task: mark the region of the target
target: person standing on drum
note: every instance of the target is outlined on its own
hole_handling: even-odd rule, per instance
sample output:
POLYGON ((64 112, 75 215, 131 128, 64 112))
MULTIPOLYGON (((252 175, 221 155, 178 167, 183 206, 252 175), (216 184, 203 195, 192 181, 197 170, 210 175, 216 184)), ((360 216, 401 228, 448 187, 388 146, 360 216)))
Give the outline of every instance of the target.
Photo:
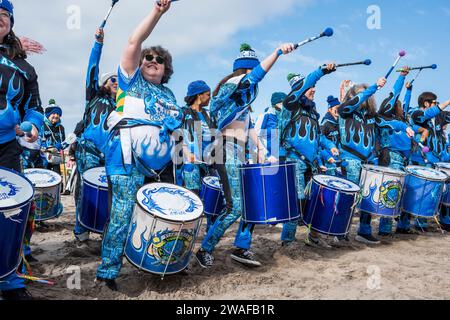
MULTIPOLYGON (((0 124, 0 165, 21 173, 20 159, 21 149, 16 139, 16 135, 20 137, 24 134, 19 127, 20 122, 26 121, 32 124, 32 131, 26 134, 25 141, 32 144, 39 138, 39 131, 42 127, 43 121, 41 100, 39 93, 38 78, 34 69, 26 60, 27 56, 21 45, 19 40, 13 31, 14 21, 13 4, 8 0, 2 0, 0 4, 0 40, 1 44, 0 55, 5 63, 0 64, 0 71, 2 78, 0 85, 0 108, 3 114, 3 119, 0 124)), ((31 295, 27 290, 23 279, 14 273, 9 276, 0 280, 0 290, 4 300, 31 299, 31 295)))
MULTIPOLYGON (((332 96, 327 97, 328 106, 328 110, 321 123, 321 131, 324 136, 335 144, 338 149, 339 147, 340 140, 339 131, 338 114, 338 110, 340 103, 339 99, 332 96)), ((327 175, 336 175, 336 159, 334 155, 327 149, 323 149, 321 153, 324 162, 327 169, 327 175)))
MULTIPOLYGON (((184 186, 188 189, 199 195, 202 185, 202 179, 208 175, 209 167, 207 166, 205 156, 211 152, 208 150, 213 141, 214 133, 214 125, 210 118, 208 110, 205 108, 209 105, 211 98, 211 89, 204 81, 199 80, 193 82, 188 85, 188 91, 185 98, 187 106, 183 112, 183 152, 184 162, 182 170, 183 182, 184 186)), ((215 220, 209 215, 207 215, 207 231, 215 220)))
MULTIPOLYGON (((429 131, 429 136, 423 144, 429 148, 429 150, 424 156, 421 152, 420 148, 416 148, 416 151, 412 153, 411 162, 415 165, 430 166, 440 161, 441 154, 445 146, 444 126, 450 123, 450 112, 444 110, 450 105, 450 100, 440 104, 437 101, 437 95, 431 92, 423 92, 418 99, 418 107, 410 110, 410 121, 414 124, 423 127, 429 131)), ((427 231, 428 227, 427 219, 423 218, 416 218, 416 229, 423 231, 427 231)), ((445 224, 450 224, 450 219, 446 216, 442 216, 442 211, 441 213, 440 220, 445 224)), ((409 230, 409 223, 404 226, 404 230, 409 230)), ((421 137, 417 137, 419 140, 421 137)))
MULTIPOLYGON (((411 89, 407 90, 403 107, 399 99, 406 77, 409 73, 409 67, 403 67, 402 70, 404 70, 400 75, 394 86, 393 91, 383 102, 378 112, 379 118, 377 122, 379 126, 379 138, 380 146, 379 165, 384 166, 403 171, 410 162, 411 150, 413 146, 411 139, 414 137, 411 132, 407 133, 406 130, 410 126, 405 117, 405 112, 408 108, 411 95, 411 89), (384 122, 391 125, 390 127, 382 126, 384 122)), ((380 218, 379 231, 379 236, 389 236, 392 232, 392 218, 380 218)), ((413 130, 415 134, 421 133, 423 138, 429 132, 425 129, 417 126, 413 126, 413 130)), ((407 214, 403 213, 400 218, 402 222, 407 214)))
POLYGON ((144 184, 147 178, 148 182, 162 181, 168 183, 175 183, 174 168, 172 160, 172 152, 175 148, 171 134, 181 126, 181 109, 177 104, 174 93, 164 84, 168 83, 173 73, 172 57, 167 50, 159 46, 142 49, 142 44, 150 35, 162 17, 170 9, 170 0, 159 0, 130 37, 122 56, 118 73, 118 84, 117 109, 107 118, 110 131, 105 152, 106 172, 108 176, 111 193, 110 197, 111 205, 110 220, 105 232, 102 245, 102 261, 97 270, 96 283, 103 283, 112 290, 117 290, 116 279, 121 271, 123 254, 137 192, 144 184))
MULTIPOLYGON (((214 91, 211 106, 211 115, 222 134, 221 141, 216 140, 216 145, 220 152, 214 151, 223 155, 223 159, 216 159, 216 163, 225 163, 226 175, 219 173, 224 192, 225 199, 227 203, 225 210, 216 220, 203 240, 200 250, 195 254, 200 265, 206 268, 212 266, 214 260, 212 253, 227 229, 242 216, 242 206, 241 183, 238 167, 246 162, 246 150, 249 138, 258 149, 258 162, 263 163, 267 155, 267 151, 258 137, 251 123, 250 114, 250 105, 256 98, 258 91, 258 85, 269 71, 278 59, 278 50, 282 50, 283 54, 288 54, 294 50, 294 44, 283 44, 264 60, 260 62, 252 48, 247 44, 242 44, 240 56, 235 60, 233 67, 233 73, 222 79, 214 91)), ((234 244, 235 248, 230 257, 240 263, 251 266, 261 266, 260 262, 255 259, 254 255, 250 250, 254 225, 241 220, 234 244)), ((273 156, 268 161, 276 161, 273 156)))
POLYGON ((45 109, 45 115, 43 132, 42 143, 42 147, 45 151, 44 167, 49 170, 51 170, 61 175, 61 170, 60 166, 62 162, 61 151, 63 151, 63 146, 62 144, 65 139, 65 131, 63 126, 61 123, 62 111, 61 107, 56 104, 55 100, 51 99, 49 102, 49 106, 45 109))
MULTIPOLYGON (((297 191, 300 210, 303 211, 305 198, 304 189, 312 177, 313 172, 326 171, 326 168, 322 164, 320 156, 321 148, 328 150, 335 156, 339 156, 339 151, 333 143, 322 135, 320 128, 319 120, 320 116, 317 112, 314 100, 316 91, 315 87, 318 81, 324 76, 330 74, 336 70, 334 62, 320 67, 306 77, 299 74, 288 74, 288 80, 292 90, 283 103, 283 109, 279 120, 280 138, 280 146, 283 150, 282 153, 286 155, 286 160, 296 162, 297 191)), ((295 241, 295 236, 298 224, 298 219, 284 224, 281 239, 283 247, 295 241)), ((306 240, 307 245, 330 248, 330 246, 323 241, 315 231, 310 231, 306 240)))
POLYGON ((95 38, 95 42, 90 55, 86 79, 86 106, 83 118, 82 135, 78 142, 75 157, 77 164, 78 175, 75 199, 76 199, 76 222, 74 230, 75 240, 79 242, 83 242, 89 240, 89 231, 81 225, 78 218, 82 209, 81 196, 82 177, 85 172, 92 168, 104 166, 105 162, 104 158, 105 148, 107 142, 109 129, 107 122, 107 117, 116 109, 117 79, 117 73, 108 73, 104 74, 99 78, 100 63, 104 40, 104 32, 102 28, 96 30, 95 38))

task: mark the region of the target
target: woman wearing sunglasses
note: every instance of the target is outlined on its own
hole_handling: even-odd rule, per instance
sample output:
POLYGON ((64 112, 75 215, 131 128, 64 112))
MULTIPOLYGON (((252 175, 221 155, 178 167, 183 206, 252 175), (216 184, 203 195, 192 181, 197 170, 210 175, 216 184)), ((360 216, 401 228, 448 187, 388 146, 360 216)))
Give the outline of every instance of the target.
MULTIPOLYGON (((108 136, 109 128, 107 122, 107 118, 115 109, 116 104, 115 99, 117 91, 117 75, 114 73, 108 73, 104 74, 99 78, 99 66, 103 47, 104 33, 103 29, 99 28, 95 35, 96 40, 90 56, 86 80, 86 106, 83 118, 83 132, 78 144, 75 156, 77 163, 77 169, 80 177, 82 177, 84 172, 92 168, 104 166, 104 151, 108 136)), ((76 214, 76 222, 74 230, 75 240, 78 242, 86 242, 89 238, 89 231, 80 224, 78 218, 81 211, 81 179, 78 179, 75 192, 76 214)))
POLYGON ((174 183, 174 171, 171 154, 175 143, 171 135, 172 131, 181 126, 181 111, 171 90, 165 86, 173 73, 172 60, 170 53, 162 47, 156 46, 142 50, 142 44, 150 35, 160 19, 170 8, 170 0, 160 0, 159 4, 155 4, 152 11, 141 23, 129 39, 121 60, 118 75, 117 109, 110 116, 108 120, 111 130, 106 151, 106 170, 110 183, 112 204, 109 224, 105 232, 102 247, 102 262, 97 271, 97 282, 102 282, 112 290, 117 290, 115 280, 118 276, 122 265, 122 257, 137 192, 147 178, 147 182, 158 181, 174 183))

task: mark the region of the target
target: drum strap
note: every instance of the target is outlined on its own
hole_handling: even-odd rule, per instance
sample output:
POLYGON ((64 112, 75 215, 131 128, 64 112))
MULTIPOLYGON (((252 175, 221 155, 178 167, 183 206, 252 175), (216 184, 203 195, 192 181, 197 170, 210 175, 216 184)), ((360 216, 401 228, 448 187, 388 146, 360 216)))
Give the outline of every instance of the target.
POLYGON ((361 154, 358 152, 344 145, 341 145, 341 148, 346 151, 352 154, 360 159, 364 163, 368 163, 368 161, 369 157, 366 157, 361 154))

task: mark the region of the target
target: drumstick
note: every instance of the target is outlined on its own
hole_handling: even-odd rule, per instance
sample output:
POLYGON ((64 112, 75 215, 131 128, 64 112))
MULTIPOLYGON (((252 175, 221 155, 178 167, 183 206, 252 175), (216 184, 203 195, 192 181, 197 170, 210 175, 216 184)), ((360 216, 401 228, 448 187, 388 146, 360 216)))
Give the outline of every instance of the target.
MULTIPOLYGON (((332 28, 326 28, 320 35, 312 37, 296 44, 294 45, 294 49, 296 49, 299 47, 323 37, 330 37, 332 36, 334 32, 332 28)), ((281 49, 277 52, 278 57, 279 55, 280 57, 283 53, 281 49)))

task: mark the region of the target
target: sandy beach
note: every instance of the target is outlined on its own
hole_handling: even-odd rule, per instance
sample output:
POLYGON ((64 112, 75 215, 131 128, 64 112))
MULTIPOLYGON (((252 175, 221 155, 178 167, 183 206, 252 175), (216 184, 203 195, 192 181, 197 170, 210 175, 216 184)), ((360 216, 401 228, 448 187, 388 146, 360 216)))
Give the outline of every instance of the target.
POLYGON ((450 279, 449 234, 443 234, 434 224, 432 231, 420 235, 384 237, 380 246, 370 247, 353 241, 358 218, 354 218, 350 237, 352 241, 344 243, 333 249, 318 249, 305 246, 306 227, 298 227, 297 242, 288 247, 280 247, 280 228, 269 226, 257 226, 254 233, 253 250, 264 266, 255 269, 243 267, 231 260, 230 255, 237 224, 226 233, 215 254, 215 264, 210 270, 202 269, 193 258, 188 271, 162 279, 158 276, 140 272, 124 259, 124 266, 117 282, 120 291, 113 292, 106 288, 94 284, 95 272, 100 260, 101 237, 93 234, 87 245, 80 247, 75 246, 72 233, 75 217, 73 197, 63 195, 64 214, 58 219, 47 222, 48 229, 38 228, 33 238, 33 254, 40 261, 32 266, 33 274, 56 282, 54 286, 35 283, 29 285, 29 289, 35 298, 72 300, 83 299, 191 299, 196 300, 219 299, 424 299, 450 299, 450 279), (74 267, 81 271, 80 289, 68 289, 68 281, 73 284, 74 267))

